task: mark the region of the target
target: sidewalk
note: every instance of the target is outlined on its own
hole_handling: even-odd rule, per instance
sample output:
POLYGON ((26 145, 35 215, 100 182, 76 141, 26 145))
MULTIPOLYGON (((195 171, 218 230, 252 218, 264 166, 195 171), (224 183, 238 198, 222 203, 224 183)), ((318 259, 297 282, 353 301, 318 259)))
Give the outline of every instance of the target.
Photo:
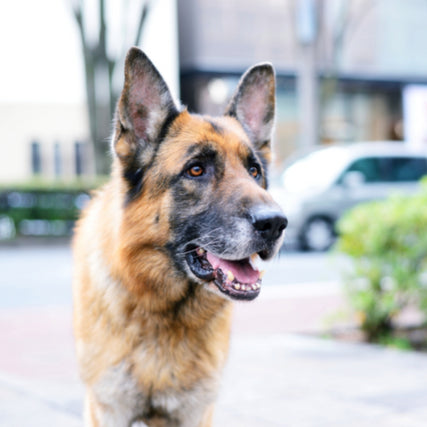
MULTIPOLYGON (((248 304, 236 304, 230 357, 226 370, 217 406, 214 425, 218 427, 271 427, 275 426, 306 427, 333 426, 420 427, 425 425, 427 418, 427 356, 384 349, 368 345, 343 343, 315 338, 307 334, 324 330, 326 317, 341 307, 343 302, 339 286, 333 283, 265 286, 259 300, 248 304)), ((27 309, 0 310, 0 425, 5 427, 40 426, 76 427, 82 425, 81 417, 83 390, 78 378, 72 338, 70 306, 53 306, 27 309)))

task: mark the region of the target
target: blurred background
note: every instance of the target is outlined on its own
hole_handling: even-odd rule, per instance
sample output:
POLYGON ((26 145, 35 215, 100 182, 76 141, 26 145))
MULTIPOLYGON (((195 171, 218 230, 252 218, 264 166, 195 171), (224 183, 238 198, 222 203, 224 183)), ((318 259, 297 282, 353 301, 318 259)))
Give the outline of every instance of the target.
POLYGON ((80 426, 82 392, 75 365, 71 326, 71 288, 72 262, 69 244, 76 218, 90 197, 90 191, 106 181, 110 166, 109 144, 115 105, 123 84, 123 62, 129 46, 137 45, 145 51, 163 75, 175 97, 194 112, 221 115, 243 71, 257 62, 272 61, 277 76, 277 118, 273 141, 275 154, 269 188, 290 219, 281 256, 269 265, 260 302, 236 308, 234 332, 238 338, 226 382, 240 399, 226 393, 221 400, 217 426, 344 425, 351 413, 356 425, 421 426, 425 420, 425 381, 421 383, 427 359, 392 358, 358 347, 331 347, 323 343, 286 336, 326 336, 345 341, 366 341, 425 351, 427 347, 427 184, 421 184, 427 170, 427 0, 19 0, 0 3, 0 146, 3 151, 0 157, 0 331, 4 344, 0 357, 0 425, 26 425, 27 414, 33 414, 34 425, 80 426), (283 424, 281 413, 285 397, 290 424, 283 424), (272 411, 259 414, 255 400, 272 411), (382 387, 364 389, 375 378, 382 387), (250 387, 240 381, 246 374, 253 382, 250 387), (330 418, 325 415, 325 406, 335 408, 330 418), (406 378, 406 388, 400 388, 401 378, 406 378), (259 360, 265 358, 266 364, 261 370, 259 360))
MULTIPOLYGON (((3 4, 0 19, 2 64, 0 84, 0 128, 6 155, 0 157, 0 187, 42 190, 55 186, 57 191, 67 183, 73 190, 85 190, 99 184, 95 178, 109 173, 109 142, 115 105, 123 80, 123 59, 129 46, 138 45, 145 50, 165 77, 173 93, 191 110, 209 114, 221 113, 242 72, 257 61, 272 61, 277 72, 277 123, 274 137, 275 157, 272 175, 274 181, 295 153, 321 146, 360 141, 394 140, 406 144, 425 147, 427 139, 427 57, 425 53, 427 6, 423 0, 299 0, 267 0, 261 4, 256 0, 238 0, 231 2, 219 0, 125 0, 41 0, 36 2, 22 0, 11 4, 3 4)), ((38 203, 29 196, 15 194, 12 199, 0 201, 0 239, 7 239, 16 234, 60 234, 60 229, 69 232, 70 224, 18 223, 18 214, 11 215, 15 228, 4 216, 5 208, 32 206, 38 203)), ((75 204, 80 207, 82 197, 75 204)))

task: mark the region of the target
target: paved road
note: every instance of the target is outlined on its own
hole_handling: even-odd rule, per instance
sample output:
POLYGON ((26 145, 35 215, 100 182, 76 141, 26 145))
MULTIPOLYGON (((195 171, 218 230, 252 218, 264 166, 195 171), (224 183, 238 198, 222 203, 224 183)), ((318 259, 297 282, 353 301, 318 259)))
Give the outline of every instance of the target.
MULTIPOLYGON (((72 254, 69 246, 65 244, 59 245, 35 246, 0 246, 0 308, 22 306, 33 306, 63 304, 69 303, 71 299, 72 254)), ((288 252, 267 263, 262 263, 262 268, 265 268, 266 272, 263 282, 265 286, 274 285, 283 285, 303 283, 335 282, 339 281, 340 273, 346 264, 342 258, 329 254, 308 254, 293 252, 288 252)))
MULTIPOLYGON (((217 405, 214 425, 218 427, 352 427, 425 427, 427 418, 427 356, 386 350, 371 346, 348 344, 315 338, 306 334, 324 330, 325 315, 336 310, 343 303, 338 282, 340 268, 346 264, 343 259, 335 260, 328 255, 313 255, 290 253, 271 263, 260 298, 249 304, 236 304, 230 355, 217 405)), ((0 426, 11 427, 81 426, 83 388, 78 378, 71 327, 71 252, 66 246, 16 247, 0 248, 0 426)))
POLYGON ((342 273, 349 268, 349 263, 343 256, 333 252, 323 253, 309 253, 288 251, 290 252, 281 252, 276 258, 269 262, 265 263, 266 272, 265 279, 262 281, 267 285, 281 285, 309 283, 340 282, 342 273))
POLYGON ((0 308, 64 304, 69 304, 71 300, 71 289, 72 259, 69 245, 32 246, 6 246, 0 247, 0 308))

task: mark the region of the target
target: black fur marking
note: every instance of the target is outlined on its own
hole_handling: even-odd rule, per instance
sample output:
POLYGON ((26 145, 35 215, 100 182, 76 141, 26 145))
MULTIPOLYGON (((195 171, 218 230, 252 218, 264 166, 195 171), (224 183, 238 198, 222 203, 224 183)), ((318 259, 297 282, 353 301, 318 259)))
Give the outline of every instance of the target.
POLYGON ((171 126, 180 113, 177 109, 173 108, 169 112, 167 117, 162 126, 162 127, 159 132, 158 137, 157 143, 160 145, 168 133, 171 126))
POLYGON ((266 190, 268 187, 268 178, 269 162, 262 154, 260 152, 258 157, 260 158, 263 169, 263 171, 265 186, 266 190))
POLYGON ((232 104, 228 111, 226 113, 227 116, 234 118, 237 120, 238 120, 237 116, 236 107, 235 109, 235 104, 232 104))
POLYGON ((205 141, 201 141, 199 142, 194 144, 189 147, 186 152, 186 157, 191 158, 189 157, 198 158, 213 158, 216 156, 217 152, 214 147, 210 142, 205 141))
POLYGON ((257 151, 258 150, 253 151, 253 149, 248 149, 247 157, 243 159, 243 163, 248 171, 251 166, 256 166, 260 171, 261 176, 257 177, 258 184, 265 188, 267 187, 267 182, 268 162, 264 157, 261 152, 257 151))
MULTIPOLYGON (((177 231, 173 237, 173 241, 169 243, 169 250, 173 253, 184 253, 188 246, 196 239, 204 243, 203 246, 208 245, 213 252, 221 253, 225 251, 229 242, 228 239, 224 239, 219 236, 220 230, 232 229, 233 220, 230 221, 231 216, 218 209, 214 208, 212 204, 204 203, 204 210, 198 212, 192 215, 189 213, 195 210, 194 206, 187 206, 183 204, 171 218, 171 228, 177 231), (217 230, 213 237, 212 230, 217 230)), ((176 264, 180 271, 185 271, 185 256, 176 258, 176 264)))
POLYGON ((132 201, 137 198, 140 193, 142 189, 142 184, 144 173, 145 172, 142 167, 138 167, 134 166, 136 167, 127 168, 124 172, 123 176, 129 186, 126 199, 126 204, 128 204, 132 201))
POLYGON ((225 134, 224 133, 224 129, 221 126, 210 120, 207 120, 208 122, 211 126, 213 131, 218 134, 221 135, 225 134))
POLYGON ((175 109, 171 109, 159 133, 157 140, 155 144, 151 162, 144 167, 137 164, 139 156, 139 150, 135 155, 133 164, 125 170, 123 175, 129 186, 128 192, 127 193, 126 204, 130 203, 138 197, 142 190, 144 174, 152 165, 161 144, 165 138, 172 124, 180 113, 175 109))
POLYGON ((174 177, 171 182, 172 185, 177 184, 182 178, 186 176, 186 171, 194 164, 201 164, 205 170, 205 174, 197 179, 206 182, 211 180, 215 176, 216 179, 220 179, 224 171, 224 166, 220 155, 210 142, 203 141, 192 145, 188 149, 185 156, 188 160, 184 164, 180 174, 174 177))
POLYGON ((268 140, 262 141, 261 140, 258 144, 259 151, 260 150, 267 148, 270 144, 271 141, 268 139, 268 140))
POLYGON ((187 288, 186 292, 182 298, 176 302, 173 308, 173 310, 175 317, 179 317, 178 316, 183 308, 194 299, 196 292, 196 287, 197 285, 193 282, 188 280, 187 284, 187 288))
POLYGON ((263 184, 264 188, 267 188, 268 186, 268 169, 269 163, 265 157, 263 156, 262 152, 257 151, 256 153, 257 155, 256 156, 257 162, 260 162, 262 167, 261 169, 263 180, 263 184))

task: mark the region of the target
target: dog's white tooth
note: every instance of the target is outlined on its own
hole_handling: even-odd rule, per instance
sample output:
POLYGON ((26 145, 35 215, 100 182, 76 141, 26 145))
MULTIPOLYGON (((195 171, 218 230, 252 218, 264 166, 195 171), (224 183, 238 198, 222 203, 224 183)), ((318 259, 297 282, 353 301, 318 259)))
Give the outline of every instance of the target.
POLYGON ((257 284, 253 284, 252 286, 252 290, 256 290, 257 288, 257 284))
POLYGON ((240 290, 240 286, 241 287, 239 283, 235 283, 233 286, 236 290, 240 290))
POLYGON ((265 274, 265 270, 261 270, 259 273, 259 279, 261 279, 264 275, 265 274))
POLYGON ((252 254, 249 258, 250 259, 250 263, 254 269, 256 264, 256 263, 259 257, 257 253, 254 253, 256 254, 252 254))
POLYGON ((202 256, 205 252, 205 250, 203 248, 199 247, 196 251, 197 255, 202 256))
POLYGON ((233 273, 231 271, 227 271, 227 275, 226 276, 228 281, 231 282, 233 281, 235 277, 233 273))
POLYGON ((242 285, 241 287, 243 291, 246 291, 247 289, 246 285, 242 285))

